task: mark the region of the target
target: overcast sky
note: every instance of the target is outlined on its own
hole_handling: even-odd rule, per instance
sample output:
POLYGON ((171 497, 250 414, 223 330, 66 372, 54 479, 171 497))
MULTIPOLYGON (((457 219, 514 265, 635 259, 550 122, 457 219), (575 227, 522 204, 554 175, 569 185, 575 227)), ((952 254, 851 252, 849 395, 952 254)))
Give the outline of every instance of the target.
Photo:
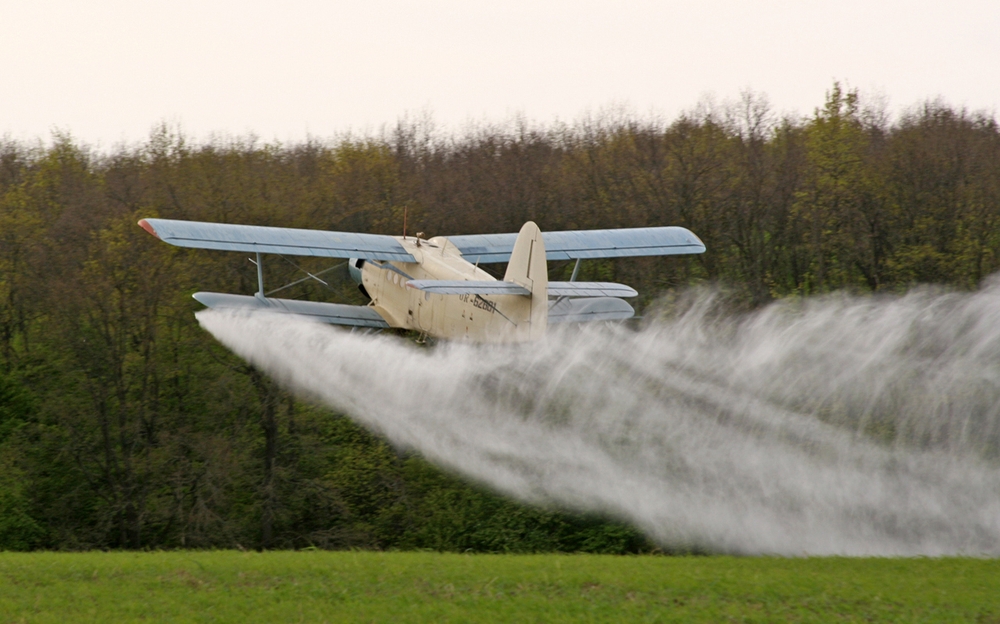
POLYGON ((640 115, 658 114, 671 118, 710 95, 722 101, 748 89, 766 94, 776 110, 811 114, 835 79, 886 99, 892 112, 936 96, 953 105, 995 112, 1000 104, 1000 0, 849 0, 477 1, 162 0, 0 0, 0 134, 16 139, 48 139, 55 128, 102 147, 146 138, 154 123, 168 121, 193 136, 253 133, 266 140, 297 141, 309 135, 324 137, 346 130, 373 131, 404 116, 430 113, 440 126, 458 128, 469 121, 502 121, 517 113, 537 122, 569 121, 606 107, 626 105, 640 115))

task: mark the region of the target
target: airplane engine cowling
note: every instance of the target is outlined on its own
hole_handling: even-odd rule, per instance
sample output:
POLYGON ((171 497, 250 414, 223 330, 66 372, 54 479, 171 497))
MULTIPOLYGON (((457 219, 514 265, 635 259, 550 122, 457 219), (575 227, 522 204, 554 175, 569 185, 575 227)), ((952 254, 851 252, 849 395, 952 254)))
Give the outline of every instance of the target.
POLYGON ((360 285, 362 282, 362 268, 365 262, 365 259, 350 258, 348 261, 348 268, 351 279, 360 285))
POLYGON ((348 258, 348 268, 351 279, 358 284, 358 289, 366 298, 371 299, 371 297, 363 283, 362 270, 366 259, 348 258))

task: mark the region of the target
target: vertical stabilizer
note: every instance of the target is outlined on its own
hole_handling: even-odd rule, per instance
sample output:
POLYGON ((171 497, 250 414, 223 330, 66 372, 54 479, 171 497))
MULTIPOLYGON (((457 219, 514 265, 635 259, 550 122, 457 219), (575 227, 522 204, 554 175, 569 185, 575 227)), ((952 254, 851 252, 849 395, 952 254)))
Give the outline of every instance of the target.
POLYGON ((517 283, 531 291, 529 317, 519 322, 519 327, 527 321, 527 332, 523 339, 532 340, 540 338, 545 334, 548 315, 548 285, 546 255, 541 232, 535 223, 528 221, 522 226, 515 243, 504 279, 504 281, 517 283))

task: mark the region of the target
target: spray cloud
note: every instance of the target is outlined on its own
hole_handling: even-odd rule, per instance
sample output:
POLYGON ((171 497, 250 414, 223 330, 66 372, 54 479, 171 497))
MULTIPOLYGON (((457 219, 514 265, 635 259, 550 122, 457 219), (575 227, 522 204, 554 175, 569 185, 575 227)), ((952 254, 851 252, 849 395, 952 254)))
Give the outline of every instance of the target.
POLYGON ((392 336, 364 335, 284 316, 206 310, 197 315, 202 325, 230 349, 291 387, 346 414, 400 446, 417 450, 431 461, 523 501, 609 515, 630 522, 666 546, 738 553, 880 555, 1000 555, 1000 283, 997 279, 973 294, 920 289, 896 298, 833 296, 773 305, 743 317, 721 314, 718 293, 705 289, 690 291, 682 310, 650 322, 640 331, 598 325, 553 332, 542 342, 512 347, 447 343, 425 350, 392 336))

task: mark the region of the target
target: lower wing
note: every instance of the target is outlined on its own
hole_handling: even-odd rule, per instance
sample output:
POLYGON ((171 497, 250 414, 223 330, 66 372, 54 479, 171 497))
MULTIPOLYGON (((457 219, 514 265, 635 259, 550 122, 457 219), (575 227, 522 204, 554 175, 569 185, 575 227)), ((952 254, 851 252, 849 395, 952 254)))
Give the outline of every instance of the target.
MULTIPOLYGON (((195 299, 207 307, 217 309, 265 310, 272 312, 299 315, 330 324, 348 326, 385 329, 391 327, 372 307, 362 306, 269 298, 262 300, 258 297, 220 293, 200 292, 194 295, 195 299)), ((551 324, 632 319, 634 309, 624 300, 612 297, 593 297, 587 298, 554 300, 550 306, 548 321, 551 324)))
POLYGON ((389 324, 371 307, 295 300, 269 298, 263 299, 253 296, 206 292, 194 293, 194 298, 207 307, 215 309, 241 309, 264 310, 279 313, 293 314, 310 318, 327 324, 373 328, 390 328, 389 324))
POLYGON ((624 300, 612 297, 600 297, 596 298, 560 299, 553 302, 549 309, 548 323, 553 324, 583 322, 625 320, 634 317, 634 309, 624 300))

